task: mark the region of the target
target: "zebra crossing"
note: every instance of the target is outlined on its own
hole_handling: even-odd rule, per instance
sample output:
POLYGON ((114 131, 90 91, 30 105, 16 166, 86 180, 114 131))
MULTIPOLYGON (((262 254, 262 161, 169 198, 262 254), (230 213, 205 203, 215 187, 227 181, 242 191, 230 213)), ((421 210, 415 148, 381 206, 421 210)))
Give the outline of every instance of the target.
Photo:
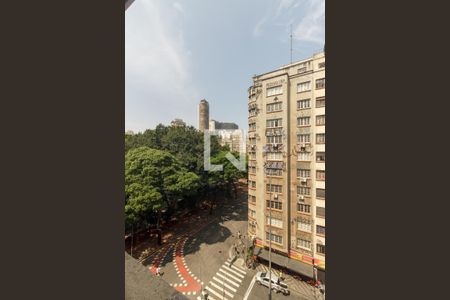
MULTIPOLYGON (((244 278, 246 274, 246 270, 241 267, 233 265, 230 266, 231 258, 229 258, 219 269, 213 277, 211 281, 207 284, 205 288, 207 291, 209 300, 228 300, 233 299, 244 278)), ((197 300, 204 299, 200 296, 197 296, 197 300)), ((202 290, 202 296, 206 293, 202 290)))
MULTIPOLYGON (((314 295, 314 288, 310 285, 304 281, 298 280, 287 274, 283 274, 284 279, 285 278, 284 282, 288 285, 289 289, 295 291, 308 299, 316 299, 314 295)), ((262 265, 264 264, 260 264, 256 266, 256 271, 259 272, 268 272, 269 270, 268 266, 262 265)), ((282 273, 272 268, 272 273, 278 276, 282 275, 280 274, 282 273)))

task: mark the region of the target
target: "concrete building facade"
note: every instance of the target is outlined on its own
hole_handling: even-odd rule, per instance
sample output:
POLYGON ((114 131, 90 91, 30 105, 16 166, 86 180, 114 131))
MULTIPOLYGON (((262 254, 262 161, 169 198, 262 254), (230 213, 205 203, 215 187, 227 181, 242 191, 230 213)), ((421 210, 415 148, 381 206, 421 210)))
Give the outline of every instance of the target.
POLYGON ((200 101, 198 115, 198 129, 203 132, 205 130, 209 129, 209 103, 204 99, 200 101))
POLYGON ((186 127, 186 123, 181 119, 177 118, 171 121, 171 126, 176 127, 186 127))
POLYGON ((276 70, 253 77, 253 85, 249 88, 248 143, 248 194, 249 200, 248 235, 256 237, 256 245, 263 249, 269 246, 269 231, 271 235, 273 252, 288 258, 285 263, 293 266, 310 277, 312 273, 321 271, 323 278, 325 267, 325 54, 321 51, 310 58, 287 65, 276 70), (272 220, 268 219, 271 211, 272 220))

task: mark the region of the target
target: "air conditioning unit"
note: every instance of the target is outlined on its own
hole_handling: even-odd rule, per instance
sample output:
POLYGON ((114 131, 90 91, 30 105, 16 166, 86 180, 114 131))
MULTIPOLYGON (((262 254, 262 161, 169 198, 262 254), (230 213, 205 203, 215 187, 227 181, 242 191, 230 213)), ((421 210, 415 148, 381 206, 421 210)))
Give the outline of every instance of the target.
POLYGON ((299 202, 304 202, 304 196, 302 195, 297 195, 297 198, 299 202))
POLYGON ((274 199, 278 199, 278 195, 276 194, 274 194, 274 199))
POLYGON ((303 177, 302 176, 301 181, 302 183, 306 183, 307 182, 307 178, 303 177))

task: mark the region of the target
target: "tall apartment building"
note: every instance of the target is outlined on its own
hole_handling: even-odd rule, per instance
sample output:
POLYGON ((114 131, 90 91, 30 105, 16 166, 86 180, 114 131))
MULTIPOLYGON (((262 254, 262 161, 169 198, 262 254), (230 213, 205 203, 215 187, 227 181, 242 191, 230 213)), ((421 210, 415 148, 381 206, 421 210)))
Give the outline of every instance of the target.
POLYGON ((198 129, 203 132, 206 128, 206 130, 209 129, 209 103, 204 99, 200 101, 198 111, 198 129))
POLYGON ((264 259, 268 258, 269 234, 271 229, 272 250, 272 262, 287 267, 312 278, 315 271, 320 279, 324 282, 325 272, 325 55, 322 51, 308 59, 296 62, 270 72, 253 77, 253 84, 249 89, 249 111, 248 156, 249 160, 248 191, 248 235, 256 237, 257 253, 264 259), (271 209, 271 221, 268 217, 271 209))

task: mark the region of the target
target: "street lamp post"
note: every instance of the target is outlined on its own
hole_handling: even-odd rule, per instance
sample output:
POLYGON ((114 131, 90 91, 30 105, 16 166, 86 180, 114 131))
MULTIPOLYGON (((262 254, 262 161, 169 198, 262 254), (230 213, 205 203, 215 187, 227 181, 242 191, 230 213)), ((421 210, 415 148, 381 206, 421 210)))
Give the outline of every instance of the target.
POLYGON ((271 224, 272 226, 271 209, 272 190, 271 181, 272 177, 270 175, 270 168, 268 167, 267 156, 268 149, 266 148, 264 151, 266 155, 265 170, 266 175, 269 175, 269 290, 268 299, 271 300, 272 281, 271 280, 272 276, 271 275, 272 271, 271 262, 272 243, 271 224))
POLYGON ((130 248, 131 258, 133 255, 133 242, 134 228, 132 224, 131 242, 131 250, 130 248))

